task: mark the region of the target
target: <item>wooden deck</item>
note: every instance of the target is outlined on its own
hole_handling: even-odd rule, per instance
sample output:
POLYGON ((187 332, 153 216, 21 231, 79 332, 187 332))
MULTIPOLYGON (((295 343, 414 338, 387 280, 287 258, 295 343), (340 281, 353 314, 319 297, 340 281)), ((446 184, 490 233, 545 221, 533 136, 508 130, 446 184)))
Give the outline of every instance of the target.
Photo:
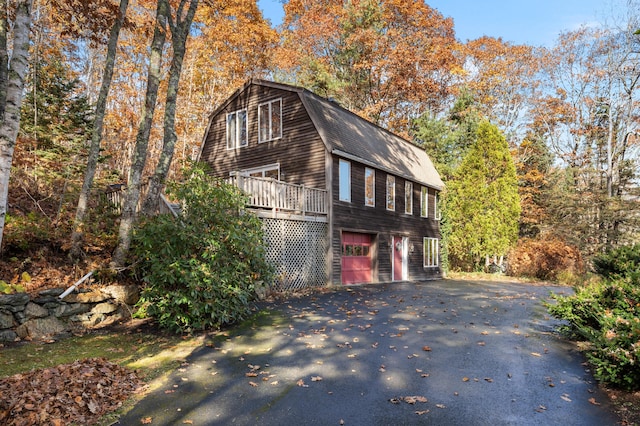
MULTIPOLYGON (((302 218, 309 220, 325 221, 328 213, 328 195, 326 190, 307 187, 288 183, 269 178, 261 178, 237 175, 226 179, 227 183, 234 185, 248 195, 247 207, 263 212, 268 211, 269 217, 302 218)), ((268 216, 264 212, 261 216, 268 216)))

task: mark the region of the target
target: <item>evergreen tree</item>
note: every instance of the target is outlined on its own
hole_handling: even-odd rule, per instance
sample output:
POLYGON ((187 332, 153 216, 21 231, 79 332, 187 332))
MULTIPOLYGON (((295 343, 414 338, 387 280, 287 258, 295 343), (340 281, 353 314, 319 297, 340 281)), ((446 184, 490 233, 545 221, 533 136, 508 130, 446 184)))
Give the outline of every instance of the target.
POLYGON ((36 140, 40 149, 65 148, 69 149, 80 147, 88 141, 91 127, 92 111, 91 107, 86 96, 80 92, 80 81, 73 76, 61 57, 55 56, 47 58, 42 58, 32 66, 32 71, 27 80, 27 91, 22 108, 22 116, 21 127, 24 132, 36 140))
POLYGON ((478 126, 475 139, 447 185, 447 219, 450 225, 450 234, 448 238, 448 246, 449 260, 452 266, 469 270, 478 268, 483 260, 491 256, 503 256, 518 239, 518 223, 521 209, 517 183, 516 169, 507 142, 496 126, 486 121, 481 121, 478 126))

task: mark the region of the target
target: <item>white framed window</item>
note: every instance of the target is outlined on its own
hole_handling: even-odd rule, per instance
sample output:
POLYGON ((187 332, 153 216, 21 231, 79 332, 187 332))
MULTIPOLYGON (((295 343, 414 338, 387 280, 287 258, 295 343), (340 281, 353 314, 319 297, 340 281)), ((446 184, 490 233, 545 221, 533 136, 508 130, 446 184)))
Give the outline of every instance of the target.
POLYGON ((413 186, 412 182, 406 181, 405 182, 405 214, 407 214, 411 215, 413 211, 413 186))
POLYGON ((423 267, 439 267, 439 239, 433 238, 423 237, 423 248, 424 252, 423 259, 423 267))
POLYGON ((258 142, 260 143, 282 138, 282 102, 281 98, 258 105, 258 119, 259 137, 258 142))
POLYGON ((436 220, 440 220, 442 216, 441 215, 441 207, 440 196, 440 192, 436 192, 435 197, 435 218, 436 220))
POLYGON ((227 149, 235 149, 241 147, 247 146, 248 142, 248 135, 247 110, 243 109, 227 114, 226 125, 227 145, 227 149))
POLYGON ((395 211, 395 177, 392 175, 387 175, 386 184, 386 206, 387 210, 395 211))
POLYGON ((268 178, 272 178, 280 181, 280 166, 278 162, 271 164, 259 167, 247 169, 244 169, 239 172, 231 172, 229 176, 233 176, 239 174, 243 176, 257 177, 268 178))
POLYGON ((375 207, 375 170, 367 167, 365 169, 365 206, 375 207))
POLYGON ((351 173, 350 162, 340 159, 339 162, 339 200, 342 201, 351 202, 351 173))
POLYGON ((420 211, 420 213, 421 217, 428 217, 428 188, 426 187, 421 187, 420 211))

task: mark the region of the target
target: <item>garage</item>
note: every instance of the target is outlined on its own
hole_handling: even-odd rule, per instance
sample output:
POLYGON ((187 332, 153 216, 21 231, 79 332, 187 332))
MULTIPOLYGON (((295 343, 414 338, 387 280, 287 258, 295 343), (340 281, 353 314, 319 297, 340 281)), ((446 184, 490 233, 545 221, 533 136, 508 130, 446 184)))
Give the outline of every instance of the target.
POLYGON ((366 283, 372 282, 372 274, 371 245, 372 239, 371 235, 358 233, 342 232, 342 275, 341 280, 343 284, 366 283))

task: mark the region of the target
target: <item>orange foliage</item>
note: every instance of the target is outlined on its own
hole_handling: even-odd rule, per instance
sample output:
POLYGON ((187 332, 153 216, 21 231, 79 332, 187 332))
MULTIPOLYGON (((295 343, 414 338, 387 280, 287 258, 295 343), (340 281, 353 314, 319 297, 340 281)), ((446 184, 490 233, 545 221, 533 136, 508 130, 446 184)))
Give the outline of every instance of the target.
POLYGON ((507 274, 513 276, 533 277, 545 280, 555 280, 561 272, 578 273, 583 272, 584 268, 584 264, 580 253, 577 248, 566 243, 562 239, 547 234, 535 239, 521 239, 516 248, 512 249, 508 256, 508 265, 507 274))

